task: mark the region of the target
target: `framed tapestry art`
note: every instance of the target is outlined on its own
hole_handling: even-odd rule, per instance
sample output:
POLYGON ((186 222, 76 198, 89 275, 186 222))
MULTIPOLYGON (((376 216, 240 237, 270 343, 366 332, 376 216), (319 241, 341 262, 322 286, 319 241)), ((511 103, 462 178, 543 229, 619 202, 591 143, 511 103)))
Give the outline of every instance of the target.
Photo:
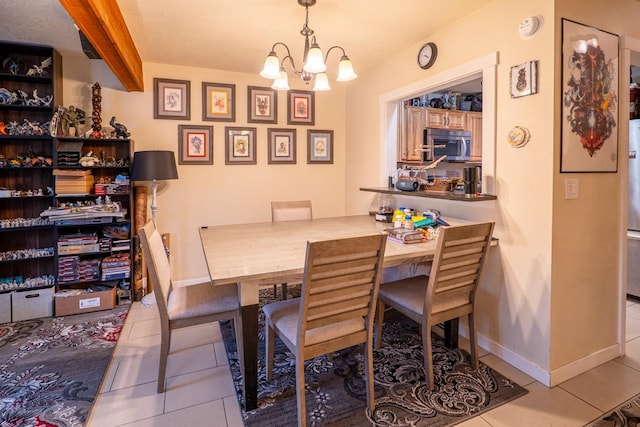
POLYGON ((213 164, 213 126, 178 125, 178 131, 179 153, 178 160, 179 164, 186 164, 193 165, 200 164, 209 165, 213 164))
POLYGON ((229 165, 242 164, 256 164, 256 128, 232 127, 225 127, 225 164, 229 165))
POLYGON ((287 124, 292 125, 309 125, 313 126, 315 123, 315 116, 314 93, 313 91, 299 91, 291 90, 288 92, 287 115, 287 124))
POLYGON ((561 163, 560 172, 617 172, 618 156, 618 126, 617 122, 619 101, 617 93, 619 74, 618 41, 617 35, 562 18, 562 100, 561 163))
POLYGON ((190 120, 190 81, 186 80, 181 80, 154 78, 154 119, 190 120))
POLYGON ((537 67, 538 61, 528 61, 528 62, 511 67, 510 92, 512 98, 515 98, 529 95, 536 94, 538 90, 537 85, 537 67))
POLYGON ((307 130, 307 141, 308 145, 307 150, 307 164, 333 164, 333 130, 307 130))
POLYGON ((202 82, 202 100, 203 104, 202 117, 203 121, 224 121, 235 122, 235 84, 230 84, 202 82))
POLYGON ((264 123, 277 124, 277 94, 275 90, 267 87, 262 87, 248 86, 248 112, 247 121, 250 123, 264 123))
POLYGON ((296 129, 268 129, 268 164, 296 164, 296 129))

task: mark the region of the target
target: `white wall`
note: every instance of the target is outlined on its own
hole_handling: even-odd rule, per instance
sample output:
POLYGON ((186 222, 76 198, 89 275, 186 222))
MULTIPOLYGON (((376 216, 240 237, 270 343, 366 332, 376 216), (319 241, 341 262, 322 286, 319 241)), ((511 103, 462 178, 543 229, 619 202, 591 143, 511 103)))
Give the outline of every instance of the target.
MULTIPOLYGON (((278 125, 248 124, 247 119, 247 86, 267 86, 271 83, 260 76, 197 68, 148 63, 143 64, 145 92, 125 93, 102 61, 92 61, 85 58, 71 57, 64 59, 64 104, 78 106, 90 112, 90 87, 97 81, 102 85, 102 111, 103 124, 107 124, 112 115, 129 128, 137 150, 159 149, 176 151, 177 156, 179 124, 214 125, 214 165, 178 165, 179 180, 160 183, 158 193, 158 226, 164 232, 170 232, 175 276, 177 280, 193 280, 207 277, 207 271, 199 240, 198 227, 206 225, 270 221, 270 200, 312 200, 314 216, 323 217, 344 214, 346 150, 344 86, 333 82, 333 90, 315 95, 315 126, 290 126, 286 125, 287 99, 284 92, 278 95, 278 125), (191 80, 191 120, 153 120, 153 81, 154 77, 191 80), (202 121, 202 81, 236 84, 236 123, 202 121), (225 165, 224 126, 248 126, 257 128, 257 165, 225 165), (267 165, 267 128, 297 128, 297 165, 267 165), (330 165, 307 165, 307 129, 328 129, 334 131, 334 163, 330 165)), ((291 80, 292 87, 302 90, 310 90, 306 85, 291 80)))

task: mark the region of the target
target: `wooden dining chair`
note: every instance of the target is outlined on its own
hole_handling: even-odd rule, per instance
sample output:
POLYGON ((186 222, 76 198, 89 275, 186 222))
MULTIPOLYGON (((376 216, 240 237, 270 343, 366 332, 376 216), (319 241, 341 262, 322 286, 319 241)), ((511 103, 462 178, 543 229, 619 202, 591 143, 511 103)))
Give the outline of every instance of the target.
POLYGON ((298 426, 306 426, 304 361, 322 355, 365 342, 364 352, 367 407, 374 409, 372 351, 372 330, 386 240, 385 233, 370 234, 333 240, 312 241, 307 243, 301 298, 275 302, 263 307, 266 323, 266 359, 267 381, 272 379, 275 333, 296 357, 296 376, 298 419, 298 426))
POLYGON ((384 318, 385 307, 389 306, 421 325, 425 369, 428 388, 434 390, 434 377, 433 373, 431 329, 436 324, 468 315, 469 335, 473 368, 477 370, 477 334, 474 319, 476 292, 487 253, 492 237, 494 221, 441 228, 439 232, 436 251, 429 276, 421 275, 381 284, 379 293, 376 332, 376 348, 379 348, 384 318))
MULTIPOLYGON (((300 201, 271 201, 271 208, 272 222, 299 220, 307 220, 312 219, 312 205, 310 200, 304 200, 300 201)), ((283 282, 285 283, 280 283, 282 296, 283 301, 287 299, 287 289, 289 282, 283 282)), ((273 293, 275 299, 277 296, 277 290, 278 284, 273 284, 273 293)), ((295 284, 295 282, 299 283, 301 278, 297 280, 293 279, 295 284)))
POLYGON ((223 320, 232 319, 234 323, 240 366, 243 366, 242 341, 242 327, 240 306, 237 284, 215 286, 210 282, 206 282, 187 286, 175 287, 172 281, 169 261, 166 254, 161 235, 155 227, 154 221, 150 220, 138 231, 143 252, 150 278, 154 285, 154 292, 160 316, 161 332, 160 364, 159 368, 157 393, 162 393, 165 389, 165 380, 167 361, 170 350, 172 332, 177 329, 223 320))

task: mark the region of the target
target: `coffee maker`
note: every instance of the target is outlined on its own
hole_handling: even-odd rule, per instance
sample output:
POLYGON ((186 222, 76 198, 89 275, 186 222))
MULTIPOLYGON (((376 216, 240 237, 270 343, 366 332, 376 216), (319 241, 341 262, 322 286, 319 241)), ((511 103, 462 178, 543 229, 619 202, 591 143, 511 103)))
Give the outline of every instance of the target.
POLYGON ((464 189, 465 197, 475 197, 479 191, 479 185, 481 178, 481 167, 465 167, 463 171, 463 175, 464 189))

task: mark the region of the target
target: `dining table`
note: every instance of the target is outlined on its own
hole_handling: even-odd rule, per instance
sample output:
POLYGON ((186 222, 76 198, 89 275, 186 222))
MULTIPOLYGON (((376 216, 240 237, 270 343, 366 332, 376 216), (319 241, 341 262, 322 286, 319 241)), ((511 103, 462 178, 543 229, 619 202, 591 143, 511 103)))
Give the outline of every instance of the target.
MULTIPOLYGON (((263 285, 301 281, 304 271, 307 241, 335 239, 382 231, 391 227, 389 223, 376 221, 374 216, 368 215, 346 216, 275 222, 262 222, 241 224, 202 226, 199 230, 203 250, 212 285, 238 284, 238 295, 241 306, 243 351, 243 392, 245 411, 257 408, 259 290, 263 285)), ((436 239, 407 244, 389 240, 386 245, 383 264, 384 268, 432 262, 436 249, 436 239)), ((457 346, 457 322, 451 322, 445 330, 445 339, 457 346)))

